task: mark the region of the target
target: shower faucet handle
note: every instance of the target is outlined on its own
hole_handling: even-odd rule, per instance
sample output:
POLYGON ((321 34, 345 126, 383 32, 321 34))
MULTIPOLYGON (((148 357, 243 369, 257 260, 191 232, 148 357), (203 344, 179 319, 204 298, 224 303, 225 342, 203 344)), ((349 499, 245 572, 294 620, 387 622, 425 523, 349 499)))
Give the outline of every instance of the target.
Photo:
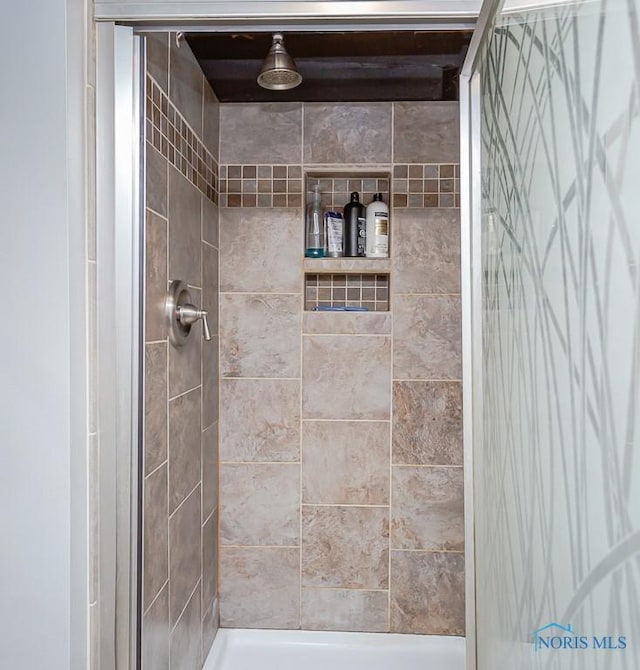
POLYGON ((171 280, 165 302, 165 318, 171 344, 178 348, 185 345, 191 332, 192 325, 201 319, 203 324, 203 338, 209 342, 212 338, 208 322, 208 312, 195 306, 192 301, 188 285, 183 280, 171 280))
POLYGON ((189 303, 185 303, 178 306, 176 310, 178 319, 183 326, 189 326, 201 319, 203 324, 204 338, 207 342, 212 339, 208 323, 208 312, 189 303))

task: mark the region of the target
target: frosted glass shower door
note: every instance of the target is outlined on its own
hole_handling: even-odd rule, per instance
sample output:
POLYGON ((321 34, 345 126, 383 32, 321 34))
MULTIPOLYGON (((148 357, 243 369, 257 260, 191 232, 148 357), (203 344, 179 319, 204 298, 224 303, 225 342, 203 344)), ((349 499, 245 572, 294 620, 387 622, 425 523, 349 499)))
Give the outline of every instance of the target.
POLYGON ((640 21, 638 0, 597 0, 523 9, 510 5, 493 8, 470 74, 478 88, 471 168, 476 191, 470 200, 468 237, 475 237, 476 280, 469 280, 472 308, 477 316, 473 379, 469 381, 475 410, 472 442, 473 463, 477 670, 574 669, 640 669, 640 21))

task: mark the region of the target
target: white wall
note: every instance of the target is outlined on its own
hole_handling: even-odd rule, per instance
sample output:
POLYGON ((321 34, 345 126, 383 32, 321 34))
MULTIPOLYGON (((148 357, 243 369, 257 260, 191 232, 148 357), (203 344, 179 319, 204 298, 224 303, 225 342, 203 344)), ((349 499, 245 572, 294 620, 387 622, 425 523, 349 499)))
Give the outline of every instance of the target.
MULTIPOLYGON (((0 188, 2 208, 0 255, 0 275, 5 291, 3 298, 4 325, 0 353, 0 528, 2 548, 0 552, 0 666, 14 670, 83 668, 86 633, 86 508, 84 455, 86 442, 84 287, 84 267, 82 79, 82 51, 77 49, 74 62, 67 63, 67 45, 77 47, 83 40, 82 28, 67 24, 67 3, 63 0, 34 0, 27 3, 3 3, 3 37, 0 41, 0 88, 4 102, 0 107, 0 188)), ((72 10, 82 16, 82 3, 75 2, 72 10)))

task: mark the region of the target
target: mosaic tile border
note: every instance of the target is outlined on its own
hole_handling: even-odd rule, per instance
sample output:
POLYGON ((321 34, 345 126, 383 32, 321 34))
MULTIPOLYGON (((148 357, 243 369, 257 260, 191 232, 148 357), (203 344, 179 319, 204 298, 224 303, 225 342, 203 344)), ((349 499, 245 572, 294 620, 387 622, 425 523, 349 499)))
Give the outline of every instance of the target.
POLYGON ((371 202, 375 193, 382 192, 385 200, 395 208, 460 208, 460 177, 459 164, 398 164, 394 165, 391 179, 378 176, 330 177, 306 176, 306 184, 302 165, 220 165, 220 205, 226 207, 302 207, 309 200, 313 185, 319 182, 323 196, 323 206, 341 211, 354 190, 359 192, 361 200, 365 205, 371 202))
POLYGON ((396 164, 393 168, 393 206, 397 208, 407 208, 438 207, 445 208, 460 207, 460 164, 396 164))
POLYGON ((389 311, 389 274, 339 274, 327 273, 317 274, 305 274, 305 311, 313 310, 314 306, 348 307, 364 307, 371 311, 389 311))
POLYGON ((199 137, 153 78, 147 75, 146 82, 146 139, 157 150, 196 187, 213 202, 217 204, 219 199, 218 184, 218 163, 214 156, 208 151, 199 137))

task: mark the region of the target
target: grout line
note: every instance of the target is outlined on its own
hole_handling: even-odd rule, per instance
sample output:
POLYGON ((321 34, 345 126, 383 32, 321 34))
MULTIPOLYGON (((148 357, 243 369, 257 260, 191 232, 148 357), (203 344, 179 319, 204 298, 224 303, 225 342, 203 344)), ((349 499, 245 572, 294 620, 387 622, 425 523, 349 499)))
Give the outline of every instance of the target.
MULTIPOLYGON (((166 214, 162 214, 159 212, 150 207, 145 203, 145 209, 164 221, 168 221, 168 213, 166 214)), ((163 159, 168 162, 168 158, 167 160, 163 155, 162 157, 163 159)))
POLYGON ((186 391, 180 393, 174 396, 168 398, 169 403, 177 399, 195 391, 202 387, 202 384, 198 384, 197 386, 190 389, 186 391))
POLYGON ((180 503, 173 511, 169 516, 170 520, 178 511, 191 496, 200 485, 200 481, 198 481, 198 482, 192 489, 184 498, 180 503))
POLYGON ((195 593, 202 582, 201 577, 197 582, 194 588, 190 594, 182 610, 176 620, 174 626, 170 630, 170 638, 173 633, 180 622, 183 616, 195 593))
POLYGON ((206 525, 215 514, 218 509, 218 508, 217 504, 213 509, 211 513, 209 515, 202 523, 202 529, 206 525))
POLYGON ((143 479, 145 480, 149 478, 153 475, 164 466, 167 465, 168 467, 168 458, 166 458, 166 459, 151 471, 148 473, 144 475, 143 479))
POLYGON ((157 600, 164 589, 164 588, 168 586, 169 582, 169 578, 167 578, 154 597, 152 601, 148 607, 143 612, 143 616, 145 616, 153 606, 157 600))
POLYGON ((430 554, 439 553, 460 555, 464 555, 464 549, 458 550, 436 549, 417 549, 397 548, 391 547, 390 551, 397 552, 401 552, 419 554, 430 554))
POLYGON ((167 339, 168 338, 162 338, 164 339, 145 341, 144 344, 147 345, 155 345, 162 344, 166 343, 167 339))

